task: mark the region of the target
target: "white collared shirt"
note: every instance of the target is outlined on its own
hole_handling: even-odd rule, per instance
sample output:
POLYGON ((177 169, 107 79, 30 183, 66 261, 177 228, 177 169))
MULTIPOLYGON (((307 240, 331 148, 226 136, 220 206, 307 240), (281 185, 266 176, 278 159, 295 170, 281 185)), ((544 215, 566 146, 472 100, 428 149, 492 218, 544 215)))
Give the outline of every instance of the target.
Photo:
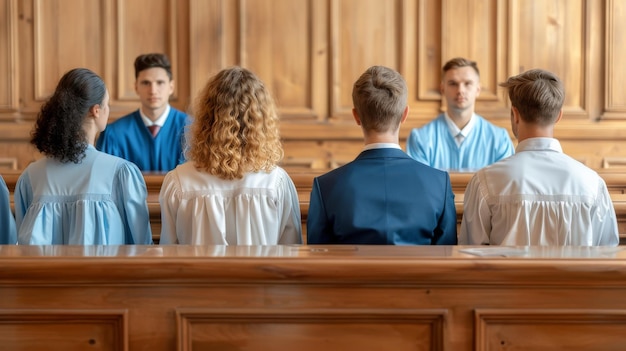
POLYGON ((451 136, 455 139, 457 146, 460 146, 463 140, 468 137, 476 122, 475 114, 472 114, 471 118, 463 129, 460 129, 446 112, 444 115, 446 123, 450 132, 451 136))
POLYGON ((604 245, 614 246, 619 244, 619 237, 615 211, 604 180, 593 170, 563 153, 559 141, 552 138, 529 138, 519 143, 514 155, 486 167, 476 172, 468 184, 464 195, 464 211, 458 244, 478 245, 483 244, 497 245, 594 246, 604 245))
POLYGON ((363 151, 368 150, 384 148, 392 148, 401 149, 400 145, 399 145, 395 143, 372 143, 364 146, 363 151))
POLYGON ((162 114, 154 121, 153 121, 146 116, 140 107, 139 112, 143 121, 146 126, 147 127, 153 125, 158 125, 159 127, 163 127, 169 115, 171 108, 169 104, 166 107, 166 108, 162 114))

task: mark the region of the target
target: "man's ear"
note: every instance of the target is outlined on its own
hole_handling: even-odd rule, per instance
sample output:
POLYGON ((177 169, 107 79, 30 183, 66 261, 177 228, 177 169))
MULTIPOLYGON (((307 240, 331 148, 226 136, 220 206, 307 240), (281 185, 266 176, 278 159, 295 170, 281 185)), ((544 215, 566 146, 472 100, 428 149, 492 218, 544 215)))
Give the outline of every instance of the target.
POLYGON ((556 124, 556 123, 560 121, 563 115, 563 109, 561 108, 559 112, 559 114, 557 118, 554 123, 556 124))
POLYGON ((402 116, 400 123, 401 124, 405 122, 408 116, 409 110, 409 106, 407 105, 404 110, 402 116))
POLYGON ((352 111, 353 117, 357 125, 361 126, 361 122, 357 112, 355 108, 353 108, 352 111))
POLYGON ((515 124, 519 124, 521 117, 521 116, 518 109, 516 107, 512 106, 511 108, 513 115, 513 120, 515 124))

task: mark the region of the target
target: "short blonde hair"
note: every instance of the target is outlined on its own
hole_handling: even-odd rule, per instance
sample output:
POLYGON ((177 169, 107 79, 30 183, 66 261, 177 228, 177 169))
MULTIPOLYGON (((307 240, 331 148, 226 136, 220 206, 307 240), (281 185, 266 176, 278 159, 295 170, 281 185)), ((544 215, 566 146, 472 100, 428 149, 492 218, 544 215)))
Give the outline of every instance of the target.
POLYGON ((211 78, 196 99, 193 111, 194 119, 190 129, 189 146, 186 153, 189 160, 194 162, 196 168, 226 180, 241 179, 246 172, 272 171, 284 156, 279 134, 279 120, 274 101, 261 80, 253 72, 241 67, 232 67, 221 71, 211 78))

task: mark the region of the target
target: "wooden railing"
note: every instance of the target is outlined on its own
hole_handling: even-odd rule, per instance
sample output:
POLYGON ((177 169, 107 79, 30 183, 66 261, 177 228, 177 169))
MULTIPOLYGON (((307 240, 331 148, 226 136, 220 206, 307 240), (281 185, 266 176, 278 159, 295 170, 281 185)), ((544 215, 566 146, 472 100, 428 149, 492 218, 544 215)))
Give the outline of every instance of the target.
MULTIPOLYGON (((626 169, 622 170, 599 170, 598 173, 602 176, 606 183, 612 198, 617 217, 619 227, 621 244, 626 244, 626 169)), ((161 228, 160 209, 158 198, 164 175, 164 173, 146 173, 144 176, 146 182, 148 193, 148 204, 153 235, 155 242, 159 241, 161 228)), ((289 173, 297 189, 300 203, 300 208, 302 217, 303 233, 306 239, 306 221, 308 212, 310 195, 313 179, 322 173, 309 171, 291 170, 289 173)), ((455 202, 457 213, 457 220, 460 225, 463 213, 463 200, 465 188, 473 174, 471 173, 451 173, 450 175, 453 192, 455 193, 455 202)), ((16 171, 8 171, 2 174, 2 175, 12 195, 20 173, 16 171)))

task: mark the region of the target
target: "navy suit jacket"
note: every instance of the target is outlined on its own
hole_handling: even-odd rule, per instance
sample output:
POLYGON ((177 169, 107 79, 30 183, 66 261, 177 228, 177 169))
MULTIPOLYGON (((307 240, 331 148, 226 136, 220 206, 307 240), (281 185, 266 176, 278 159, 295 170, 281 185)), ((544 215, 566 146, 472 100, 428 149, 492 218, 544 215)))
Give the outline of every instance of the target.
POLYGON ((457 243, 457 218, 453 194, 448 173, 427 166, 414 160, 401 150, 392 148, 381 148, 363 151, 354 161, 314 179, 311 194, 307 222, 307 244, 367 244, 390 245, 453 245, 457 243))

